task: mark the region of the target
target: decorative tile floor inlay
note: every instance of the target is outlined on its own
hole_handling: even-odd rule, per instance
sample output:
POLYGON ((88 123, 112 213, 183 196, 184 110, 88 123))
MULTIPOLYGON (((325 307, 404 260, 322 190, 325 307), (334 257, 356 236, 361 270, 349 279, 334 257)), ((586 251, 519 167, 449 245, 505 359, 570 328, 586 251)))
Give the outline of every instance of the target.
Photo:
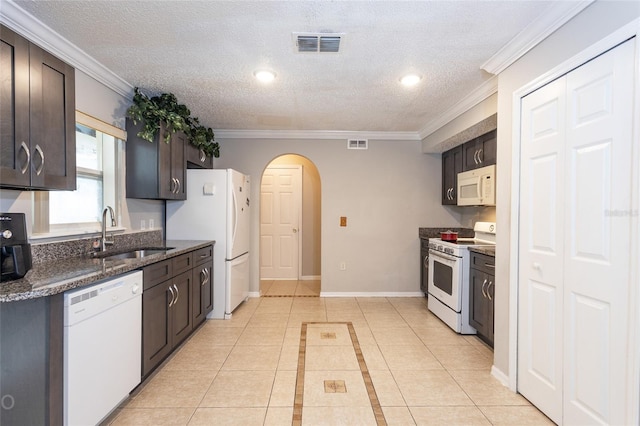
MULTIPOLYGON (((292 426, 301 426, 303 417, 304 399, 305 370, 306 364, 305 359, 307 354, 308 332, 309 326, 317 325, 330 326, 346 326, 364 384, 377 426, 386 426, 387 423, 379 401, 367 366, 354 328, 352 322, 302 322, 301 327, 300 342, 299 347, 293 412, 292 421, 292 426)), ((324 380, 324 392, 328 394, 347 394, 347 389, 345 380, 324 380)), ((320 339, 337 339, 337 332, 320 332, 320 339)))
POLYGON ((346 393, 347 391, 345 381, 341 380, 325 380, 324 383, 324 387, 325 393, 346 393))

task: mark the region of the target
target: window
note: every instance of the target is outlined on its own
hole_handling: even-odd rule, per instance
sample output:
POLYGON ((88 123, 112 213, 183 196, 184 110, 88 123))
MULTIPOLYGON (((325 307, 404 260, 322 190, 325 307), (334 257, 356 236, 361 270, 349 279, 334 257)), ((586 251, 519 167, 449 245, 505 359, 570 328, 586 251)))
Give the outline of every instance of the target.
POLYGON ((99 231, 102 212, 105 206, 112 205, 118 217, 118 183, 122 181, 119 171, 118 160, 123 149, 122 142, 115 134, 124 138, 124 131, 78 112, 76 116, 76 149, 77 189, 73 191, 40 191, 34 193, 34 234, 42 236, 57 236, 79 234, 99 231))

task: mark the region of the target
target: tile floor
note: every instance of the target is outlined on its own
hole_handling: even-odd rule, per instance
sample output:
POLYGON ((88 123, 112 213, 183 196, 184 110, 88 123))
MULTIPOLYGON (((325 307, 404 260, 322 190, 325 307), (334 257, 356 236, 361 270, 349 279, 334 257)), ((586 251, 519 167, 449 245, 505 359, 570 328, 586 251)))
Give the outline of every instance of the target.
POLYGON ((287 296, 310 297, 316 297, 320 296, 321 286, 320 280, 260 280, 260 295, 264 297, 278 297, 287 296))
POLYGON ((238 307, 231 320, 209 320, 144 384, 114 413, 108 423, 115 425, 474 425, 539 425, 552 423, 524 398, 511 392, 490 375, 493 352, 476 337, 456 335, 427 310, 425 298, 368 298, 264 297, 249 300, 238 307), (355 338, 349 335, 350 322, 355 338))

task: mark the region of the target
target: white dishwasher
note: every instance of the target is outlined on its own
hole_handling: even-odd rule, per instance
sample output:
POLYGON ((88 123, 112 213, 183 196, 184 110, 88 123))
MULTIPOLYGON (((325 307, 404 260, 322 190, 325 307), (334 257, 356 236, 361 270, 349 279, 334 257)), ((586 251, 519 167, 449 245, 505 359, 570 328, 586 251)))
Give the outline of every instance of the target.
POLYGON ((64 293, 64 425, 97 425, 117 407, 140 382, 141 372, 142 271, 137 271, 104 281, 94 285, 64 293))

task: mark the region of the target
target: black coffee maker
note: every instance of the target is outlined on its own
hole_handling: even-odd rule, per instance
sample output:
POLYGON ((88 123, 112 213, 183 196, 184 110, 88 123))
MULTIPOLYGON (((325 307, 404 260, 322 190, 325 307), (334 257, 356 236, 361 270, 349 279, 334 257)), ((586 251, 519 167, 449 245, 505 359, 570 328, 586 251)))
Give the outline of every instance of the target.
POLYGON ((32 265, 31 247, 27 239, 26 222, 24 213, 0 213, 0 249, 1 253, 0 258, 0 282, 22 278, 31 269, 32 265))

